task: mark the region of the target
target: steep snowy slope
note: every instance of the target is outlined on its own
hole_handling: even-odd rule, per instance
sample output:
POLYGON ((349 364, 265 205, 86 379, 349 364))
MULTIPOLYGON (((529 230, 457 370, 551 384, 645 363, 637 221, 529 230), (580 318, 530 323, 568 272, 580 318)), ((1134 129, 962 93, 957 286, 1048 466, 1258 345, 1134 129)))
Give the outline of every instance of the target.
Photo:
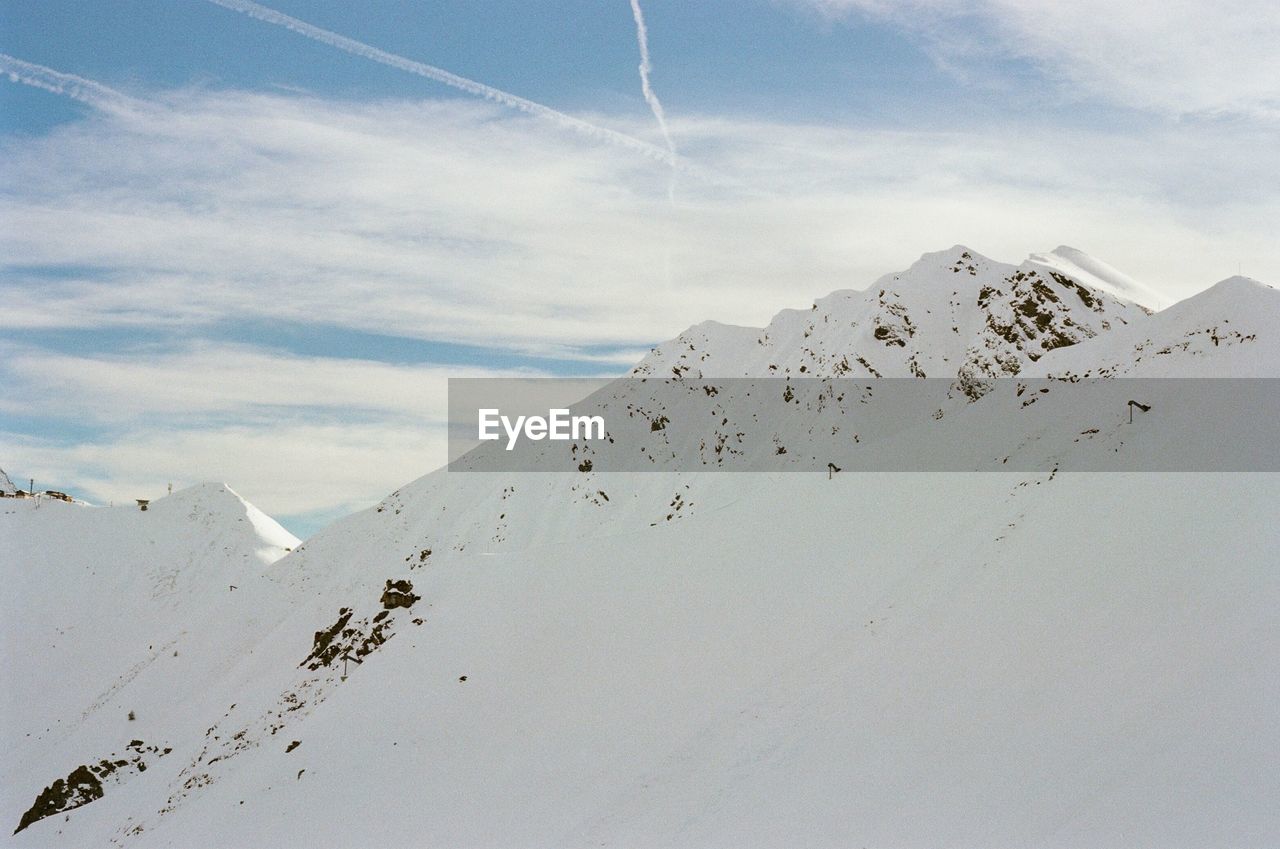
MULTIPOLYGON (((716 506, 687 521, 602 536, 584 528, 580 542, 499 553, 471 552, 410 572, 423 623, 394 638, 299 719, 238 756, 176 775, 147 772, 148 794, 61 824, 68 845, 85 845, 142 825, 137 846, 1064 846, 1268 846, 1280 832, 1272 800, 1280 787, 1274 611, 1279 600, 1276 476, 961 475, 783 476, 773 479, 733 477, 734 492, 707 492, 716 506), (166 814, 159 803, 196 775, 209 783, 166 814)), ((359 563, 381 578, 403 548, 369 543, 359 563)), ((310 632, 302 625, 282 633, 281 667, 303 657, 310 632)), ((345 598, 366 613, 378 588, 371 582, 345 598)))
MULTIPOLYGON (((37 822, 11 839, 13 846, 987 846, 1264 846, 1280 841, 1280 821, 1270 800, 1280 793, 1277 634, 1280 474, 698 474, 470 474, 440 470, 403 487, 374 509, 339 521, 275 564, 247 604, 188 626, 195 646, 250 632, 220 668, 203 664, 198 688, 179 674, 154 679, 189 694, 138 742, 173 749, 93 804, 37 822), (272 626, 233 624, 253 609, 272 626)), ((1098 370, 1149 338, 1157 350, 1208 324, 1243 328, 1239 346, 1209 343, 1184 360, 1204 375, 1280 375, 1274 289, 1219 287, 1182 312, 1148 313, 1046 263, 1003 266, 956 247, 860 293, 837 293, 806 312, 782 314, 764 331, 703 324, 656 350, 636 371, 642 375, 836 375, 913 374, 912 366, 950 381, 1062 368, 1098 370)), ((974 401, 961 391, 936 426, 968 428, 1048 469, 1062 453, 1098 451, 1073 420, 1054 425, 1053 393, 1014 419, 995 392, 974 401)), ((78 765, 128 748, 132 723, 74 726, 5 773, 4 813, 14 825, 43 787, 78 765)), ((1156 415, 1094 435, 1117 455, 1168 443, 1187 417, 1156 415)), ((1115 288, 1119 278, 1095 264, 1089 274, 1115 288)), ((772 421, 750 435, 769 440, 772 421)), ((891 444, 895 422, 878 430, 891 444)))
POLYGON ((284 593, 262 577, 266 567, 299 544, 295 537, 223 485, 204 484, 152 502, 145 513, 136 507, 100 508, 48 499, 0 500, 0 547, 5 589, 3 604, 4 815, 11 819, 31 805, 35 790, 28 777, 41 774, 45 783, 81 764, 123 752, 134 738, 167 746, 186 724, 198 725, 205 719, 189 713, 212 676, 224 676, 226 667, 262 639, 286 604, 284 593), (92 750, 67 742, 99 740, 92 750))

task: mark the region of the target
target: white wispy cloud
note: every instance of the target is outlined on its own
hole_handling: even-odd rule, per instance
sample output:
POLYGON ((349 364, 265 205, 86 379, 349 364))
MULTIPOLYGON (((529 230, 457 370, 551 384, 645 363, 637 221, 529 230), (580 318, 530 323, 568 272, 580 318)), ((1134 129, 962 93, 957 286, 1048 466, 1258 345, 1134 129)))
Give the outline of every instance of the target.
POLYGON ((399 364, 362 359, 304 356, 239 344, 196 342, 168 352, 150 349, 108 354, 80 355, 28 346, 0 345, 0 374, 13 392, 0 401, 0 410, 16 411, 38 405, 84 421, 112 424, 159 416, 196 423, 222 413, 261 419, 291 415, 290 409, 309 416, 325 411, 351 418, 361 414, 393 415, 427 425, 445 422, 447 378, 507 376, 529 371, 399 364))
POLYGON ((662 192, 661 167, 488 106, 454 101, 355 103, 239 92, 181 91, 154 95, 158 108, 95 116, 40 137, 0 141, 0 253, 9 262, 0 327, 197 326, 249 318, 336 326, 415 338, 523 350, 631 346, 668 338, 701 318, 760 324, 778 309, 835 289, 861 285, 941 245, 961 241, 1011 259, 1064 242, 1078 245, 1174 296, 1187 295, 1244 266, 1258 278, 1280 277, 1271 227, 1280 200, 1265 188, 1280 165, 1280 153, 1239 129, 1169 127, 1131 136, 1003 126, 988 131, 891 133, 691 117, 680 120, 686 147, 760 191, 751 194, 690 185, 678 210, 669 209, 662 192), (651 260, 670 251, 673 282, 651 260), (41 265, 69 270, 54 278, 27 270, 41 265))
POLYGON ((833 15, 859 13, 890 22, 918 35, 946 62, 963 67, 996 53, 1033 62, 1077 92, 1081 99, 1101 100, 1172 115, 1233 113, 1280 120, 1280 6, 1270 0, 791 0, 833 15))

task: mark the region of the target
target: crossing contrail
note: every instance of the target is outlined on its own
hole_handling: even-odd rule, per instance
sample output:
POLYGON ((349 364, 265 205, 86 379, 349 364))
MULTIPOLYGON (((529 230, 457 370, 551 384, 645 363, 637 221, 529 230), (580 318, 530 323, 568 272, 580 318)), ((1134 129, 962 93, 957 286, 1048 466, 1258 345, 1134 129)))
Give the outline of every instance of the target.
POLYGON ((435 81, 537 117, 549 120, 565 128, 595 139, 615 144, 682 170, 693 170, 670 149, 666 150, 620 132, 599 126, 513 94, 461 76, 440 68, 397 55, 311 24, 248 0, 207 0, 211 3, 290 30, 305 37, 352 54, 435 81))
POLYGON ((126 106, 136 102, 122 93, 94 81, 70 74, 59 72, 48 67, 25 61, 0 52, 0 73, 7 75, 10 81, 23 84, 72 98, 97 108, 107 110, 126 106))

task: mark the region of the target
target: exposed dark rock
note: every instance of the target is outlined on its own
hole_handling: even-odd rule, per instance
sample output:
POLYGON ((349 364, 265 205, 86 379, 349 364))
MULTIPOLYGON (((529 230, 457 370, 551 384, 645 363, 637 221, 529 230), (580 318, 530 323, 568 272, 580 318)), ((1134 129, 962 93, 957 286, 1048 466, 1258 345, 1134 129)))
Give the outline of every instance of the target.
POLYGON ((1101 312, 1103 308, 1102 304, 1094 296, 1089 289, 1071 278, 1056 272, 1050 272, 1050 276, 1061 285, 1074 291, 1079 297, 1086 307, 1096 312, 1101 312))
POLYGON ((405 580, 392 581, 388 579, 381 599, 382 606, 388 610, 402 607, 407 608, 411 607, 421 597, 412 593, 413 586, 411 581, 405 580))
POLYGON ((351 618, 353 610, 344 607, 340 609, 340 614, 338 619, 332 626, 325 630, 315 632, 313 650, 303 662, 304 666, 309 664, 312 669, 327 665, 340 654, 341 648, 334 641, 341 633, 351 618))
POLYGON ((393 621, 388 612, 397 608, 409 608, 421 598, 412 592, 413 586, 409 580, 387 581, 381 599, 384 609, 372 618, 366 617, 353 621, 351 608, 341 608, 338 620, 327 629, 315 632, 313 650, 299 665, 315 671, 338 661, 362 663, 364 657, 371 653, 393 636, 393 621))
POLYGON ((101 782, 87 766, 82 765, 75 768, 65 779, 59 778, 41 792, 30 809, 23 815, 14 834, 23 830, 33 823, 49 816, 87 804, 102 797, 103 791, 101 782))
POLYGON ((114 782, 119 782, 131 772, 144 772, 148 767, 142 756, 148 754, 162 756, 171 752, 171 748, 160 749, 155 746, 148 746, 141 740, 134 739, 127 745, 125 758, 114 755, 101 759, 96 763, 77 766, 64 778, 57 779, 37 796, 32 806, 24 813, 14 834, 18 833, 37 821, 56 814, 72 810, 102 798, 105 793, 103 780, 110 778, 114 782))

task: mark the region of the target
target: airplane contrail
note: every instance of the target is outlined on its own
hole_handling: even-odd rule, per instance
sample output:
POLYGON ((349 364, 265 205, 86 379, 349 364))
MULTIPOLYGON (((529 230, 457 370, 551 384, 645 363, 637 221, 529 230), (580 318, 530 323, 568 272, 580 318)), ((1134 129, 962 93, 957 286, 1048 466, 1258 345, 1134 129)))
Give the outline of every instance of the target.
POLYGON ((435 81, 557 124, 595 139, 618 145, 681 170, 694 170, 674 153, 672 149, 666 150, 620 132, 596 125, 535 102, 434 66, 391 53, 331 31, 326 30, 249 0, 206 0, 211 3, 265 22, 286 28, 305 37, 352 54, 435 81))
POLYGON ((0 52, 0 73, 7 75, 11 82, 20 83, 77 100, 96 108, 108 110, 135 103, 134 99, 116 90, 86 78, 60 72, 45 66, 25 61, 0 52))
POLYGON ((636 26, 638 43, 641 59, 639 70, 643 96, 655 117, 670 154, 674 159, 677 155, 676 149, 668 129, 662 104, 651 86, 650 79, 652 68, 648 47, 647 28, 639 0, 629 0, 636 26))
MULTIPOLYGON (((677 157, 675 145, 667 127, 664 110, 658 97, 651 87, 650 76, 652 69, 648 46, 647 28, 639 0, 629 0, 636 28, 638 46, 641 60, 638 68, 641 81, 642 93, 656 120, 669 152, 673 159, 677 157)), ((664 257, 664 275, 669 289, 672 284, 672 254, 668 237, 664 257)), ((671 208, 675 208, 675 194, 676 172, 673 166, 667 182, 667 198, 671 208)), ((668 234, 669 238, 672 224, 668 221, 668 234)))

